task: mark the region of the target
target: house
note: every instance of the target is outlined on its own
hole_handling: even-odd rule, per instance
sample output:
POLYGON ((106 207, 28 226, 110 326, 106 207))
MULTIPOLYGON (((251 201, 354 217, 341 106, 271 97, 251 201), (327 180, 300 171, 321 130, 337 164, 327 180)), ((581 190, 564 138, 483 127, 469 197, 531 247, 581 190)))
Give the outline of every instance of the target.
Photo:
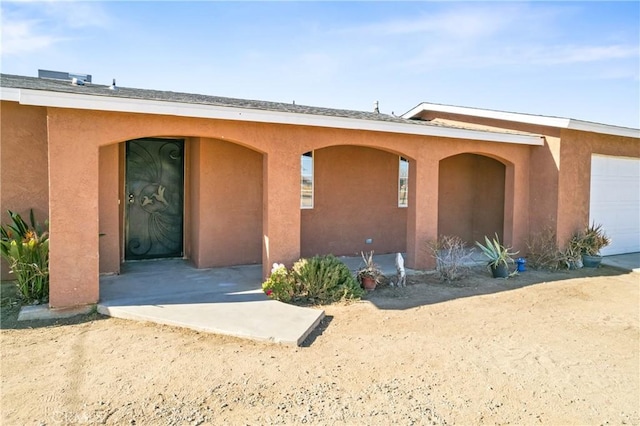
POLYGON ((618 250, 640 252, 637 191, 640 150, 639 130, 564 119, 445 106, 423 103, 401 117, 373 112, 362 112, 94 84, 79 78, 37 78, 0 74, 1 187, 2 220, 7 222, 6 208, 24 213, 33 207, 38 218, 50 218, 50 307, 59 308, 95 303, 99 300, 99 273, 119 273, 122 261, 183 256, 198 268, 261 263, 266 277, 273 262, 291 263, 301 257, 318 254, 355 255, 364 249, 382 253, 406 252, 408 267, 424 269, 434 266, 424 247, 439 234, 455 234, 470 242, 496 232, 507 243, 523 251, 529 234, 552 226, 561 242, 594 218, 605 223, 607 231, 631 237, 618 250), (637 189, 624 189, 615 181, 622 169, 630 171, 626 183, 637 189), (623 208, 635 216, 617 230, 623 208))

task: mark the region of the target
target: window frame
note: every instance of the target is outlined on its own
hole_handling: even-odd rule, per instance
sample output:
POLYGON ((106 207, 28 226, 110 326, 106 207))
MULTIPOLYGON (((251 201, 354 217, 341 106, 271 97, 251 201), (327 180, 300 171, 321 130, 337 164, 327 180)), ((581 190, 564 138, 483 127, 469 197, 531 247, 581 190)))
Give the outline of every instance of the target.
POLYGON ((408 201, 409 179, 409 160, 399 155, 398 168, 398 208, 407 208, 409 205, 408 201), (406 174, 407 175, 403 176, 403 164, 406 165, 406 174), (403 180, 404 182, 404 191, 403 188, 403 180))
POLYGON ((314 151, 309 151, 301 154, 300 173, 300 209, 313 209, 315 200, 315 191, 314 174, 315 170, 314 151), (305 157, 310 158, 310 174, 304 175, 304 168, 303 164, 305 157), (304 186, 305 178, 307 178, 310 182, 310 190, 305 190, 304 186), (310 194, 310 203, 307 205, 305 205, 305 194, 310 194))

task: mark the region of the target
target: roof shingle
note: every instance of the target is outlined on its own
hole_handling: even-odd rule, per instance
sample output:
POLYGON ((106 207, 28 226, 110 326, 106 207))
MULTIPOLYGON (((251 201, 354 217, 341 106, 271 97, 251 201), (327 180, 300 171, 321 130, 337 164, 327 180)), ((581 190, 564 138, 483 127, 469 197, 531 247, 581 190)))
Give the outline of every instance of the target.
POLYGON ((412 121, 391 115, 379 113, 308 106, 293 104, 232 98, 167 91, 119 87, 115 90, 108 89, 111 86, 88 83, 81 85, 74 85, 69 81, 4 74, 0 74, 0 87, 27 89, 111 97, 172 102, 241 108, 270 111, 328 116, 401 123, 408 124, 412 121))

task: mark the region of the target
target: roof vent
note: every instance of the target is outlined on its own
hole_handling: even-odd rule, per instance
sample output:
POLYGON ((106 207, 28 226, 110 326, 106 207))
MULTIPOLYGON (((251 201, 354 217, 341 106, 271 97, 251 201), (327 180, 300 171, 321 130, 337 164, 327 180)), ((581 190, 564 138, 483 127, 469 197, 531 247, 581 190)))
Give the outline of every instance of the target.
POLYGON ((378 113, 380 112, 379 107, 379 101, 375 101, 374 104, 374 113, 378 113))
POLYGON ((38 69, 38 78, 46 78, 59 80, 72 81, 72 84, 77 84, 81 85, 85 83, 91 83, 92 79, 92 76, 87 74, 80 74, 65 72, 46 70, 38 69))
POLYGON ((110 86, 109 87, 110 90, 117 90, 116 81, 115 77, 112 81, 112 85, 110 86))

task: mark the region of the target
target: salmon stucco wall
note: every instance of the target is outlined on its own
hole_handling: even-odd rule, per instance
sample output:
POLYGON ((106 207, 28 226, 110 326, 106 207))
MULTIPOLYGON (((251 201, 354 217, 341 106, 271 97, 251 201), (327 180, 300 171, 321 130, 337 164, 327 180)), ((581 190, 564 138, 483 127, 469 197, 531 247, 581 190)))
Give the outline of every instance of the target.
POLYGON ((50 247, 49 265, 50 275, 50 307, 57 308, 97 303, 99 295, 98 279, 99 273, 99 216, 98 212, 99 186, 99 149, 90 136, 100 131, 89 121, 77 121, 69 117, 67 111, 49 107, 47 124, 49 145, 49 181, 50 247))
POLYGON ((300 202, 300 152, 294 140, 291 145, 282 143, 273 147, 268 153, 263 156, 263 235, 263 251, 262 258, 263 276, 267 278, 270 273, 272 263, 282 263, 289 266, 300 257, 300 233, 301 225, 300 202))
POLYGON ((193 231, 193 262, 198 268, 261 263, 262 253, 262 154, 233 143, 210 138, 201 138, 192 145, 193 150, 190 173, 192 186, 193 231))
POLYGON ((531 147, 530 201, 531 205, 536 207, 530 210, 530 218, 531 222, 530 231, 531 236, 550 230, 556 232, 557 228, 558 214, 558 190, 559 174, 560 152, 560 137, 546 136, 544 146, 531 147))
POLYGON ((189 219, 192 215, 192 190, 191 188, 192 182, 189 169, 191 164, 192 150, 194 143, 198 138, 184 138, 172 136, 171 139, 182 139, 184 142, 184 161, 183 165, 184 169, 184 177, 183 182, 184 186, 183 199, 183 215, 183 258, 188 259, 193 259, 193 244, 192 240, 193 228, 193 222, 189 219))
POLYGON ((406 251, 406 226, 407 208, 398 208, 398 188, 399 156, 385 151, 353 146, 335 146, 314 151, 314 208, 301 210, 301 255, 305 257, 322 254, 358 256, 361 251, 374 251, 378 254, 400 252, 406 251), (371 245, 366 243, 366 239, 372 239, 371 245))
MULTIPOLYGON (((35 219, 43 226, 49 215, 47 128, 47 120, 46 109, 41 107, 21 106, 16 103, 2 101, 0 107, 0 219, 3 224, 9 223, 10 219, 7 210, 19 213, 25 220, 29 221, 29 212, 33 207, 35 219)), ((2 258, 0 266, 2 280, 14 279, 6 263, 2 258)))
POLYGON ((120 224, 119 191, 120 171, 119 145, 115 144, 99 147, 99 228, 100 232, 99 243, 99 268, 101 274, 120 273, 120 245, 121 239, 120 224))
POLYGON ((505 192, 505 165, 489 157, 472 154, 460 154, 440 161, 439 173, 438 222, 438 235, 458 236, 472 247, 475 241, 483 241, 485 236, 492 238, 496 232, 500 239, 503 240, 505 192))
POLYGON ((419 114, 420 119, 426 120, 441 119, 454 125, 458 123, 468 125, 474 128, 496 131, 507 129, 520 132, 525 132, 544 136, 544 146, 532 146, 528 148, 531 152, 530 163, 531 172, 529 189, 530 193, 530 203, 536 207, 529 212, 530 225, 529 230, 529 236, 549 229, 557 231, 559 169, 560 155, 560 129, 554 127, 481 117, 435 111, 424 111, 419 114))
POLYGON ((638 139, 571 130, 563 130, 561 137, 561 152, 559 186, 558 221, 558 238, 560 242, 566 244, 573 234, 589 224, 591 170, 591 154, 597 154, 635 158, 640 158, 640 144, 638 139))
MULTIPOLYGON (((504 240, 519 250, 529 230, 529 175, 530 147, 523 145, 365 131, 165 116, 48 108, 46 124, 49 138, 49 186, 51 227, 51 306, 58 307, 94 303, 98 300, 100 244, 98 234, 114 227, 112 217, 114 194, 112 187, 116 174, 122 189, 122 141, 145 137, 173 137, 187 139, 186 203, 185 254, 201 264, 217 262, 217 239, 241 237, 241 246, 226 245, 234 257, 246 249, 253 252, 244 259, 256 260, 254 249, 262 252, 257 256, 267 276, 273 262, 291 263, 298 259, 309 235, 301 236, 301 232, 329 223, 338 223, 343 213, 350 215, 361 211, 355 207, 332 214, 319 221, 302 219, 300 204, 300 157, 303 152, 316 150, 320 161, 323 154, 349 157, 349 152, 369 158, 380 166, 364 180, 380 199, 388 199, 391 236, 372 237, 374 241, 396 240, 398 252, 406 246, 408 267, 429 268, 429 258, 425 252, 426 242, 437 235, 438 211, 439 161, 464 152, 493 157, 506 164, 505 185, 504 240), (409 208, 397 208, 397 180, 398 154, 410 159, 409 208), (120 160, 120 173, 101 170, 101 166, 113 165, 112 145, 117 147, 120 160), (235 168, 241 162, 240 192, 227 183, 238 174, 235 168), (226 229, 216 228, 221 223, 234 226, 240 218, 251 226, 226 229), (230 201, 238 192, 246 193, 237 201, 230 201)), ((354 180, 348 191, 361 189, 352 173, 365 171, 352 166, 353 159, 342 161, 353 169, 345 171, 328 164, 325 192, 344 190, 341 179, 354 180)), ((322 208, 321 185, 318 181, 317 205, 322 208)), ((120 250, 110 246, 108 256, 119 256, 120 250)), ((348 239, 361 241, 366 229, 348 239)), ((374 211, 370 217, 372 222, 380 220, 374 211)), ((118 221, 122 218, 122 206, 118 206, 118 221)), ((321 165, 315 176, 323 176, 321 165)), ((349 230, 349 225, 340 227, 349 230)))
POLYGON ((189 257, 195 266, 199 268, 200 256, 200 244, 201 232, 200 234, 201 209, 200 205, 201 201, 200 193, 201 189, 201 167, 202 163, 201 158, 201 138, 191 138, 188 143, 190 150, 190 155, 185 163, 185 181, 189 183, 189 191, 187 192, 185 187, 185 203, 188 194, 190 207, 188 215, 184 222, 190 224, 189 229, 185 229, 185 234, 189 233, 191 242, 190 247, 185 247, 185 253, 189 251, 189 257))

